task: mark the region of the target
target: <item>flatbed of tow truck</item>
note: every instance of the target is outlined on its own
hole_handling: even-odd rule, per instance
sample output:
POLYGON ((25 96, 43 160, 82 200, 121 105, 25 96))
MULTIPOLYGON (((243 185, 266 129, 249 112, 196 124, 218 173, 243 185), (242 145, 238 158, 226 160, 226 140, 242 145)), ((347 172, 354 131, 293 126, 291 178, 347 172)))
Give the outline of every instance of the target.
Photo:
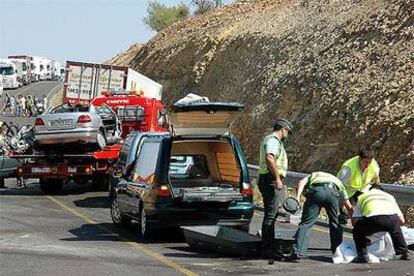
POLYGON ((108 188, 109 184, 109 180, 113 162, 117 159, 122 145, 117 144, 115 145, 107 146, 104 150, 100 151, 81 154, 44 154, 40 153, 25 155, 10 154, 10 158, 21 159, 25 160, 21 167, 17 169, 18 176, 25 178, 39 178, 41 189, 45 192, 56 192, 61 189, 64 181, 72 180, 76 183, 81 185, 86 183, 91 179, 96 187, 108 188))

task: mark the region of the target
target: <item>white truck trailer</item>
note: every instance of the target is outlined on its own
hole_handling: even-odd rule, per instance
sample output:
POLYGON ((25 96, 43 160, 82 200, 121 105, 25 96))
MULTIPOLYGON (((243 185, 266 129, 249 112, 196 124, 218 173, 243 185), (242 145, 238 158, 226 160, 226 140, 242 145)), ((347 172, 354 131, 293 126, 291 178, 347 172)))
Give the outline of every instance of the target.
POLYGON ((127 67, 70 61, 67 61, 66 66, 63 101, 66 102, 89 101, 99 95, 104 91, 134 91, 141 92, 143 96, 160 100, 162 96, 162 85, 139 73, 127 67))
POLYGON ((23 85, 22 84, 21 80, 18 74, 18 69, 15 64, 9 59, 0 59, 0 75, 2 75, 3 79, 3 85, 4 89, 14 89, 18 88, 23 85))
POLYGON ((50 63, 50 59, 44 57, 34 56, 33 57, 34 72, 36 76, 35 78, 39 81, 44 80, 48 80, 46 79, 51 78, 51 74, 50 67, 51 69, 50 63), (48 70, 48 66, 49 64, 49 68, 48 70), (49 77, 48 75, 49 73, 49 77))

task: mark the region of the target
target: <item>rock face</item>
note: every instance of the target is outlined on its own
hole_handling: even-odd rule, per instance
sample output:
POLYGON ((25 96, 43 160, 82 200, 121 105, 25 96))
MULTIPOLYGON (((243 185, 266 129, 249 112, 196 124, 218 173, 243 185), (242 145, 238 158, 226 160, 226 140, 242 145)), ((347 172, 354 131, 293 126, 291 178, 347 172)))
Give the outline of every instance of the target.
POLYGON ((414 0, 282 0, 239 1, 239 2, 175 24, 159 33, 140 50, 129 63, 131 67, 163 84, 165 101, 168 105, 191 91, 218 101, 238 101, 246 104, 246 109, 233 125, 233 130, 240 138, 249 161, 257 164, 259 143, 277 116, 286 117, 294 122, 295 132, 287 142, 287 149, 290 160, 290 170, 309 172, 316 170, 325 170, 335 173, 343 161, 355 155, 361 146, 375 148, 381 168, 382 180, 388 182, 414 183, 414 0))
POLYGON ((132 60, 138 53, 141 49, 142 49, 143 45, 139 43, 136 43, 131 46, 124 52, 122 52, 118 54, 114 57, 109 60, 105 61, 104 64, 107 64, 121 66, 128 66, 132 60))

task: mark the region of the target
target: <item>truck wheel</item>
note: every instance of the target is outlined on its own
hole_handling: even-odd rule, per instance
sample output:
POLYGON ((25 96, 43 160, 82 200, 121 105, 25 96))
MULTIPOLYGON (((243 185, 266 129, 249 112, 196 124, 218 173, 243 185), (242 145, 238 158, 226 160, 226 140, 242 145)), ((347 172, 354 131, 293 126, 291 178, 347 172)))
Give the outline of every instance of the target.
POLYGON ((103 131, 99 131, 97 134, 97 143, 100 149, 103 150, 105 148, 107 143, 106 142, 106 138, 104 134, 101 132, 103 131))
POLYGON ((122 214, 120 209, 119 207, 119 203, 117 198, 116 196, 112 199, 111 206, 111 216, 113 223, 117 226, 127 226, 131 224, 132 219, 122 214))
POLYGON ((55 194, 61 192, 63 185, 63 180, 59 179, 40 179, 40 189, 46 194, 55 194))

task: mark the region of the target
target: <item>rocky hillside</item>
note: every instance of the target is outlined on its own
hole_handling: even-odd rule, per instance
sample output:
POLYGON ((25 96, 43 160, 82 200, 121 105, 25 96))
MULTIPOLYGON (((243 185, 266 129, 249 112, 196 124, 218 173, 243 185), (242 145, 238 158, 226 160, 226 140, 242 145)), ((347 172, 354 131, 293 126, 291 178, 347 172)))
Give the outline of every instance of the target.
POLYGON ((131 46, 124 52, 122 52, 118 54, 109 60, 105 61, 104 64, 108 64, 120 66, 128 66, 132 60, 138 53, 141 49, 142 49, 143 45, 139 43, 136 43, 131 46))
POLYGON ((282 0, 239 1, 239 2, 175 24, 159 33, 138 52, 126 54, 133 57, 128 65, 164 84, 165 103, 170 104, 187 93, 192 92, 207 96, 213 100, 242 102, 246 104, 245 112, 234 123, 234 131, 240 137, 250 162, 257 163, 259 142, 277 116, 282 116, 293 120, 296 130, 287 143, 291 170, 302 171, 324 170, 336 172, 342 162, 355 154, 360 146, 370 146, 376 148, 383 181, 414 183, 414 0, 282 0))

